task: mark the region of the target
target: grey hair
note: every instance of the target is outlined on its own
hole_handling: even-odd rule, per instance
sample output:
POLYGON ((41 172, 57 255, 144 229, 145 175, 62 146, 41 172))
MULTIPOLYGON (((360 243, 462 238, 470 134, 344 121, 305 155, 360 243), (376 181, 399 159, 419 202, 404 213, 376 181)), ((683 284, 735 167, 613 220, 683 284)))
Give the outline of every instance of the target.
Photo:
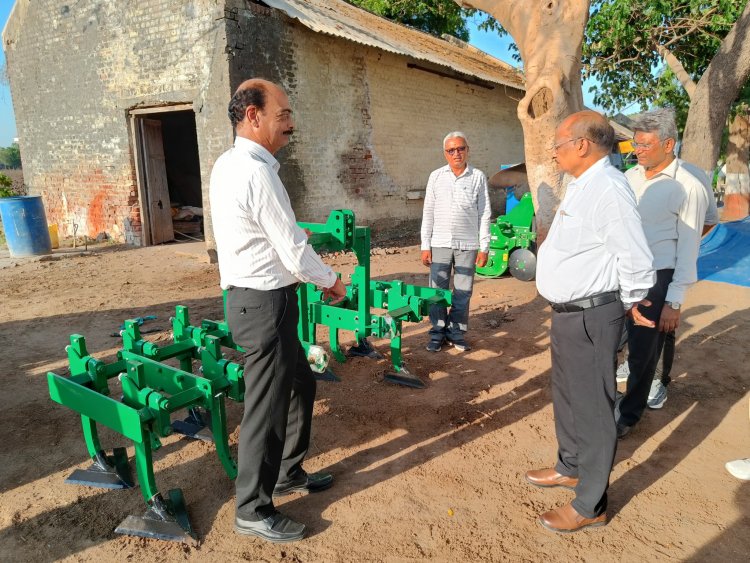
POLYGON ((468 140, 466 134, 460 131, 455 131, 448 133, 443 140, 443 145, 444 149, 448 140, 454 138, 460 138, 464 140, 468 147, 468 140))
POLYGON ((678 133, 675 118, 675 112, 673 108, 660 108, 636 116, 633 128, 634 132, 639 131, 651 133, 656 133, 660 141, 664 141, 671 138, 676 142, 678 141, 678 133))

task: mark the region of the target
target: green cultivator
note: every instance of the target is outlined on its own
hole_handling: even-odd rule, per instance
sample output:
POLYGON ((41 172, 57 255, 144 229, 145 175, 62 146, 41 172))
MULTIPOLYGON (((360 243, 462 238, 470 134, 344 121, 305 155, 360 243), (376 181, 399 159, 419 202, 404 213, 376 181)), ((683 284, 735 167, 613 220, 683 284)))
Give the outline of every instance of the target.
POLYGON ((490 225, 490 233, 491 237, 488 258, 485 266, 476 268, 477 274, 487 277, 499 277, 508 270, 515 278, 525 281, 534 280, 536 268, 536 257, 531 249, 536 237, 534 229, 534 211, 531 193, 525 193, 519 203, 508 213, 497 218, 495 222, 490 225))
MULTIPOLYGON (((172 344, 160 346, 142 338, 137 320, 127 320, 121 333, 122 347, 113 363, 105 363, 89 355, 83 335, 72 335, 70 345, 66 347, 70 369, 69 378, 48 372, 48 383, 51 399, 80 413, 84 437, 92 465, 87 470, 76 470, 65 482, 112 489, 130 488, 134 486, 125 448, 117 447, 109 456, 99 441, 98 424, 108 427, 133 443, 137 478, 148 508, 143 516, 129 516, 115 529, 118 533, 190 543, 197 541, 188 518, 181 489, 174 489, 162 496, 155 483, 152 455, 161 445, 160 439, 176 432, 214 443, 221 464, 230 480, 236 477, 237 469, 229 448, 225 400, 243 401, 244 395, 243 366, 224 358, 223 350, 243 351, 233 340, 226 322, 205 320, 198 326, 190 325, 187 307, 178 306, 172 322, 172 344), (175 413, 187 410, 188 416, 183 420, 174 417, 175 413)), ((370 235, 368 227, 355 227, 353 212, 345 210, 333 211, 326 224, 300 224, 311 231, 310 243, 318 250, 354 250, 358 260, 344 301, 334 306, 323 301, 322 292, 309 284, 302 284, 298 290, 300 310, 299 337, 314 371, 334 379, 327 370, 327 357, 323 349, 316 345, 316 326, 329 326, 331 349, 335 358, 343 362, 346 358, 339 345, 339 330, 354 331, 356 344, 348 350, 349 355, 380 357, 367 340, 368 336, 389 337, 393 372, 386 375, 386 380, 414 387, 423 387, 421 380, 406 369, 401 356, 402 321, 418 322, 433 304, 450 305, 451 292, 409 285, 400 281, 371 282, 369 265, 370 235), (372 308, 382 309, 382 314, 372 313, 372 308)))

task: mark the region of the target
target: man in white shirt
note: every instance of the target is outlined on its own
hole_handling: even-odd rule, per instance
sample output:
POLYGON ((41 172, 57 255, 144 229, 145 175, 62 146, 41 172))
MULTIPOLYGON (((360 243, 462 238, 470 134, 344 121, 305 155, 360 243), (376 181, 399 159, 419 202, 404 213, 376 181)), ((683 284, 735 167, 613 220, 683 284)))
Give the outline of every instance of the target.
POLYGON ((245 349, 244 380, 245 384, 244 411, 239 433, 235 528, 240 534, 254 535, 273 542, 288 542, 304 538, 305 526, 276 511, 272 497, 297 492, 314 492, 330 487, 334 478, 328 473, 306 474, 302 466, 309 444, 316 383, 297 335, 298 307, 296 288, 300 281, 314 283, 323 288, 325 297, 340 301, 346 294, 346 287, 307 243, 307 234, 297 226, 288 195, 277 173, 279 165, 273 155, 288 143, 294 124, 287 94, 275 84, 261 79, 251 79, 242 83, 229 103, 228 114, 236 132, 235 146, 219 157, 212 171, 210 183, 210 198, 222 289, 227 290, 226 316, 235 342, 245 349))
POLYGON ((654 282, 652 259, 641 225, 633 195, 622 173, 610 164, 608 155, 614 142, 614 131, 603 116, 590 110, 576 113, 565 119, 557 129, 552 154, 560 169, 575 178, 569 184, 546 239, 539 248, 536 281, 539 294, 550 302, 553 311, 550 335, 552 358, 552 393, 558 449, 557 462, 554 467, 526 472, 526 481, 541 487, 567 487, 575 490, 575 499, 569 504, 542 514, 539 519, 544 527, 557 532, 574 532, 587 527, 607 525, 607 491, 616 448, 616 431, 614 415, 616 353, 626 313, 638 323, 654 324, 643 318, 638 307, 654 282))
POLYGON ((469 304, 473 289, 475 266, 485 266, 489 249, 491 208, 488 194, 487 179, 483 172, 468 164, 469 146, 465 133, 457 131, 447 134, 443 141, 444 155, 448 164, 431 173, 426 190, 421 231, 421 262, 430 268, 430 287, 449 289, 452 268, 454 275, 454 287, 450 313, 444 306, 432 305, 430 312, 431 327, 427 351, 439 353, 445 340, 459 351, 466 351, 470 349, 464 337, 468 327, 469 304))
MULTIPOLYGON (((662 408, 667 399, 666 386, 671 379, 670 375, 674 360, 676 345, 676 338, 675 331, 670 331, 664 335, 663 350, 655 370, 655 375, 647 401, 647 407, 657 409, 662 408)), ((682 170, 680 174, 689 173, 696 177, 702 184, 706 192, 707 208, 702 231, 702 235, 706 235, 719 221, 716 199, 710 180, 704 171, 697 166, 678 158, 678 165, 682 170)), ((627 380, 629 376, 629 369, 627 357, 617 369, 618 382, 627 380)), ((620 345, 624 346, 627 341, 627 333, 620 345)))
MULTIPOLYGON (((673 110, 659 109, 639 115, 634 126, 635 151, 639 164, 627 172, 626 176, 635 195, 649 247, 654 255, 654 267, 657 271, 657 282, 646 297, 652 305, 644 310, 644 315, 656 323, 656 328, 628 326, 628 361, 629 373, 626 392, 618 401, 616 410, 617 416, 618 437, 623 438, 640 419, 647 405, 653 408, 661 408, 667 398, 667 386, 670 382, 669 369, 663 369, 660 378, 654 378, 657 366, 667 335, 679 328, 680 310, 687 290, 697 279, 697 257, 709 200, 705 185, 674 155, 677 133, 673 110)), ((671 358, 667 357, 667 367, 671 369, 671 358)))

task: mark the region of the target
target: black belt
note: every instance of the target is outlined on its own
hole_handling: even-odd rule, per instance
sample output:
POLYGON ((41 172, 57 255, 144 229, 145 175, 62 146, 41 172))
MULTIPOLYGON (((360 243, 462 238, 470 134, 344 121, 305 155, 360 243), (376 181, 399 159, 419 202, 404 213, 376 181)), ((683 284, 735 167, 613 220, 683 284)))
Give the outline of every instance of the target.
POLYGON ((576 300, 566 303, 550 303, 551 308, 556 312, 560 313, 573 312, 579 312, 587 309, 611 303, 619 299, 619 292, 614 291, 604 293, 576 300))
POLYGON ((297 282, 283 287, 270 290, 255 290, 251 288, 246 288, 235 286, 230 286, 232 285, 227 286, 227 291, 236 290, 241 290, 264 291, 283 291, 287 290, 296 291, 302 282, 297 282))

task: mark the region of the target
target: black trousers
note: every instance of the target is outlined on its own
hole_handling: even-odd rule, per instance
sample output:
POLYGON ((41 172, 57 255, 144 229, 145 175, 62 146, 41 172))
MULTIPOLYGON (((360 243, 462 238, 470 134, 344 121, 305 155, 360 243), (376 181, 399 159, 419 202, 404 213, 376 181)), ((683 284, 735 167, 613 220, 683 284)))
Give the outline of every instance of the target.
MULTIPOLYGON (((639 308, 644 316, 655 322, 657 326, 653 328, 638 326, 628 319, 628 361, 630 373, 625 394, 619 398, 616 410, 617 422, 623 425, 632 426, 639 421, 646 407, 650 389, 665 342, 666 334, 658 330, 658 324, 665 301, 668 288, 674 273, 673 269, 657 270, 657 279, 655 285, 650 289, 646 298, 651 302, 651 306, 639 308)), ((668 384, 674 350, 674 341, 672 340, 672 353, 668 363, 666 379, 668 384)))
POLYGON ((561 474, 579 478, 572 504, 577 512, 587 518, 599 517, 606 509, 608 484, 616 449, 616 429, 614 415, 616 354, 623 327, 625 314, 621 301, 617 301, 578 312, 564 313, 553 312, 551 331, 552 371, 552 390, 555 425, 558 443, 558 460, 555 468, 561 474))
POLYGON ((236 481, 237 515, 250 520, 262 519, 274 509, 272 495, 275 484, 291 480, 302 471, 301 465, 307 453, 316 389, 316 383, 297 335, 297 326, 299 314, 295 285, 275 290, 264 291, 242 288, 231 288, 227 294, 227 320, 235 342, 245 349, 244 379, 245 383, 244 412, 240 428, 238 451, 238 475, 236 481))

